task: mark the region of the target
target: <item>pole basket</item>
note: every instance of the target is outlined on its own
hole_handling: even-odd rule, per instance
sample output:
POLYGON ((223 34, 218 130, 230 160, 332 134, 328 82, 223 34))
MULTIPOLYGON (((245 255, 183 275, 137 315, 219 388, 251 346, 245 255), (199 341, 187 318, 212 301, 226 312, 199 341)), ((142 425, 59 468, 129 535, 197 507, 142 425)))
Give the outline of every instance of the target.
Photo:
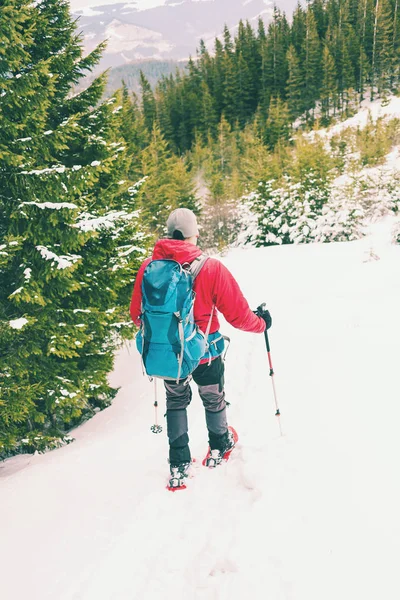
POLYGON ((159 425, 156 424, 152 425, 150 429, 154 434, 158 434, 162 432, 162 427, 159 425))
POLYGON ((154 379, 154 393, 155 401, 154 399, 155 420, 155 424, 151 426, 150 430, 155 434, 158 434, 162 432, 162 428, 158 423, 158 410, 157 389, 157 381, 158 380, 154 379))

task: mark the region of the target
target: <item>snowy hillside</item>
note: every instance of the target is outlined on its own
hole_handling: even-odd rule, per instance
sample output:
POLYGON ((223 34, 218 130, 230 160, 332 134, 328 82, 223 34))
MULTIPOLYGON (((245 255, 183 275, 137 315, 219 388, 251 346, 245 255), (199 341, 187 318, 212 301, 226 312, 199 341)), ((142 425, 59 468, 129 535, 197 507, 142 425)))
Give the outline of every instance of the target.
MULTIPOLYGON (((223 260, 236 276, 253 307, 265 299, 275 320, 270 337, 284 436, 279 437, 263 336, 241 333, 225 325, 222 330, 233 338, 227 359, 227 397, 232 404, 228 417, 240 434, 240 442, 229 463, 212 472, 200 466, 186 491, 172 494, 165 491, 167 446, 166 434, 151 434, 153 387, 142 375, 139 357, 133 347, 120 352, 112 381, 122 387, 113 405, 74 432, 76 443, 45 455, 15 457, 0 465, 0 555, 3 600, 66 600, 241 600, 246 597, 258 600, 354 600, 399 599, 400 589, 397 572, 400 543, 398 456, 399 452, 398 358, 400 287, 400 247, 389 243, 393 220, 388 218, 373 226, 368 236, 359 241, 339 244, 315 244, 232 251, 223 260)), ((189 412, 192 452, 200 459, 206 448, 206 431, 200 400, 196 394, 189 412)))
POLYGON ((394 96, 386 102, 365 103, 354 117, 329 129, 311 133, 329 144, 336 134, 344 135, 343 174, 333 181, 334 200, 361 202, 363 238, 348 242, 274 246, 267 248, 234 248, 222 260, 238 280, 252 308, 266 301, 273 317, 270 341, 284 436, 280 437, 263 336, 240 332, 223 323, 222 332, 232 337, 226 364, 226 386, 230 423, 237 428, 240 439, 230 461, 212 472, 200 465, 208 444, 201 400, 195 391, 189 415, 190 446, 198 464, 186 490, 173 494, 165 490, 169 467, 162 384, 157 384, 163 434, 152 435, 154 388, 144 376, 134 344, 120 351, 110 381, 121 388, 112 406, 73 432, 75 443, 44 455, 19 455, 0 464, 1 600, 201 600, 359 600, 399 600, 400 590, 397 568, 400 551, 400 485, 398 473, 400 407, 398 402, 400 318, 400 218, 392 209, 400 194, 400 148, 396 135, 386 154, 362 167, 360 152, 353 151, 353 136, 382 117, 384 124, 400 116, 400 100, 394 96))

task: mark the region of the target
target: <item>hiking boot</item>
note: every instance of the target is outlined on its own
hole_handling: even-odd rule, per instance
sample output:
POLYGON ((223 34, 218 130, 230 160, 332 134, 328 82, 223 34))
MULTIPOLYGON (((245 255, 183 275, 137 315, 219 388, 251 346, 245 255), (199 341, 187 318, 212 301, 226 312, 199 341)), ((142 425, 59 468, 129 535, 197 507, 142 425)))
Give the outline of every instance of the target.
POLYGON ((213 468, 221 464, 223 459, 228 459, 231 452, 235 445, 235 440, 233 432, 229 428, 226 433, 221 436, 217 436, 210 434, 210 449, 205 461, 205 466, 213 468))
POLYGON ((213 449, 215 450, 210 450, 205 460, 205 466, 209 467, 210 468, 214 468, 221 464, 223 459, 223 455, 221 453, 218 449, 213 449))
POLYGON ((217 435, 209 431, 209 444, 210 450, 219 450, 222 456, 227 452, 233 448, 235 444, 234 434, 230 426, 225 433, 221 435, 217 435))
POLYGON ((168 487, 173 488, 185 487, 185 481, 189 474, 189 469, 191 465, 191 462, 184 462, 186 463, 181 463, 177 465, 170 465, 170 472, 171 476, 169 480, 168 487))

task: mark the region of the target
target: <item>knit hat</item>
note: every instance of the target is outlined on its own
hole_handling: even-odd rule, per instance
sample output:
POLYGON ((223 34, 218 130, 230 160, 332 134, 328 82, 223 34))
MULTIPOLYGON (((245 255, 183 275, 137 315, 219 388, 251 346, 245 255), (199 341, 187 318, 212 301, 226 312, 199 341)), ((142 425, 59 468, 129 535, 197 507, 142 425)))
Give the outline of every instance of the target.
POLYGON ((177 208, 169 216, 167 222, 167 227, 168 237, 172 238, 175 231, 180 231, 184 238, 188 238, 199 235, 199 233, 196 216, 190 209, 184 208, 177 208))

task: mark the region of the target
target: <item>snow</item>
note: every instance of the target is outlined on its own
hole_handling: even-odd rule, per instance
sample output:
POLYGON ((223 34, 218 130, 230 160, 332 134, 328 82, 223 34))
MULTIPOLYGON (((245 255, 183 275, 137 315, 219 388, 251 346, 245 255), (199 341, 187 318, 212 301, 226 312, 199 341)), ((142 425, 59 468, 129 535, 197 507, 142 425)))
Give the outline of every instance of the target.
POLYGON ((76 209, 78 208, 76 204, 67 202, 56 202, 58 203, 52 202, 39 202, 31 201, 29 202, 24 202, 20 204, 20 208, 22 206, 28 205, 32 205, 36 206, 41 209, 51 209, 60 210, 65 208, 70 209, 76 209))
POLYGON ((19 330, 23 328, 28 322, 29 321, 25 318, 21 318, 17 319, 9 321, 9 324, 11 328, 19 330))
MULTIPOLYGON (((37 175, 50 174, 54 172, 59 173, 63 173, 66 171, 66 167, 63 165, 58 165, 50 168, 39 169, 35 169, 30 171, 21 171, 21 174, 30 175, 37 175)), ((75 170, 76 169, 74 165, 73 170, 75 170)))
POLYGON ((56 264, 58 269, 63 269, 70 268, 77 261, 82 258, 80 255, 63 255, 59 256, 44 246, 36 246, 36 248, 40 253, 42 257, 46 260, 52 261, 52 264, 56 264))
POLYGON ((137 216, 137 212, 132 213, 128 213, 125 211, 113 211, 101 217, 95 217, 87 213, 83 213, 81 218, 74 226, 85 232, 96 231, 103 229, 110 229, 115 227, 116 222, 123 220, 129 220, 134 218, 137 216))
POLYGON ((104 11, 93 10, 91 7, 85 7, 77 11, 76 12, 81 16, 88 17, 97 16, 105 13, 104 12, 104 11))
POLYGON ((23 287, 19 287, 18 289, 14 290, 15 291, 10 294, 10 297, 14 297, 12 296, 19 294, 23 289, 23 287))
POLYGON ((329 138, 340 133, 346 129, 351 128, 355 129, 359 127, 361 129, 367 125, 369 117, 374 122, 376 122, 378 118, 400 118, 400 97, 394 96, 390 96, 387 102, 383 102, 378 100, 372 102, 368 100, 363 101, 359 110, 354 116, 349 118, 344 121, 337 124, 326 129, 321 129, 314 131, 309 134, 310 138, 316 135, 323 137, 327 135, 329 138))
MULTIPOLYGON (((93 16, 96 14, 101 14, 97 9, 98 7, 109 6, 115 4, 124 4, 119 0, 108 0, 102 3, 97 0, 71 0, 70 2, 72 11, 82 14, 85 16, 93 16)), ((138 11, 147 10, 159 6, 165 5, 165 0, 135 0, 132 2, 128 2, 122 6, 122 10, 129 10, 133 11, 140 10, 138 11)))
MULTIPOLYGON (((75 443, 44 455, 21 455, 0 464, 0 509, 2 597, 41 600, 136 600, 240 600, 244 598, 282 600, 399 599, 398 558, 400 554, 400 484, 398 476, 399 437, 398 360, 400 281, 397 276, 400 259, 400 247, 389 244, 395 219, 387 218, 371 226, 369 235, 355 242, 231 250, 223 260, 239 282, 252 307, 266 301, 274 321, 269 335, 284 436, 279 433, 263 335, 242 333, 224 323, 221 330, 232 338, 226 364, 226 394, 230 402, 229 421, 239 431, 240 441, 229 463, 211 472, 198 465, 186 491, 173 494, 164 490, 168 468, 162 384, 158 383, 159 417, 165 432, 156 436, 149 431, 154 422, 153 387, 142 375, 141 364, 133 343, 119 352, 111 383, 121 387, 113 405, 74 431, 75 443)), ((207 444, 203 410, 196 390, 189 413, 192 455, 201 460, 207 444)))
POLYGON ((105 35, 108 41, 107 51, 111 54, 116 54, 130 51, 130 54, 137 49, 139 50, 135 53, 135 58, 138 59, 143 55, 141 51, 145 48, 149 48, 152 52, 153 58, 163 53, 168 52, 173 49, 173 44, 163 38, 162 34, 158 31, 151 30, 146 27, 141 27, 131 23, 127 23, 115 18, 106 26, 105 35))

